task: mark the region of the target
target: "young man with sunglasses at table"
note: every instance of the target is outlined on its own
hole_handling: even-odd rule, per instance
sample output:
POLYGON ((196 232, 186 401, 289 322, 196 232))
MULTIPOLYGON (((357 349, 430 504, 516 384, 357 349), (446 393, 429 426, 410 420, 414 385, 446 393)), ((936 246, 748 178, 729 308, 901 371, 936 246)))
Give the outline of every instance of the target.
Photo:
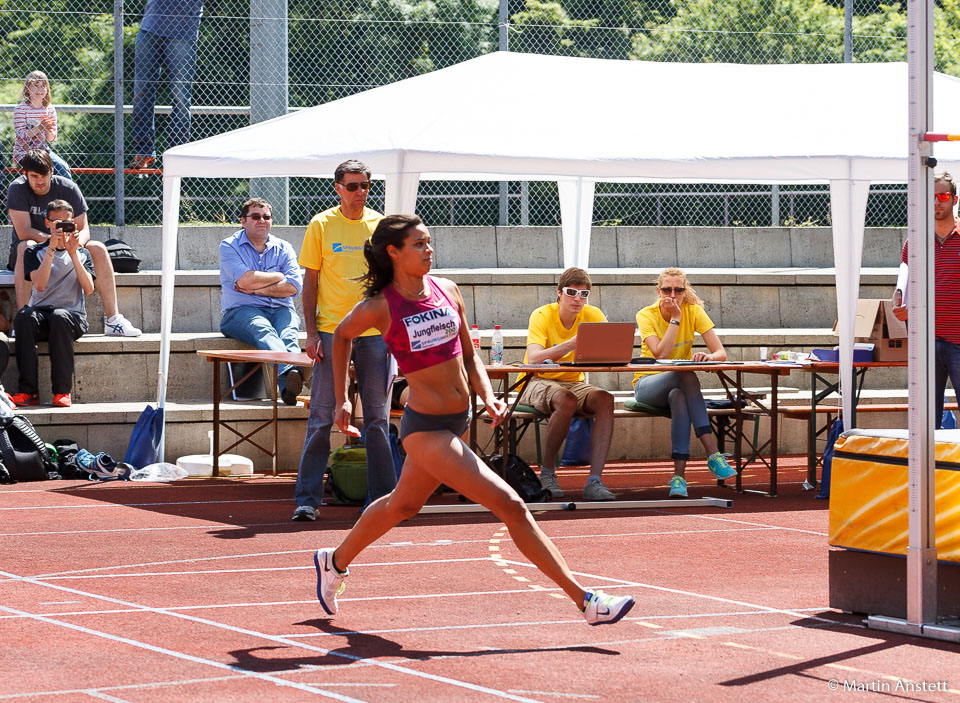
MULTIPOLYGON (((334 175, 334 185, 340 204, 316 215, 307 227, 299 262, 304 267, 303 306, 307 336, 306 352, 314 362, 309 415, 295 492, 296 507, 292 520, 315 521, 323 493, 323 479, 330 451, 330 437, 335 408, 332 348, 334 331, 339 323, 363 297, 361 278, 368 272, 363 250, 383 215, 365 207, 371 184, 371 172, 367 166, 355 159, 339 164, 334 175)), ((352 341, 352 355, 363 413, 367 469, 368 503, 390 493, 396 486, 396 475, 388 436, 387 403, 389 353, 380 331, 371 328, 352 341)))
MULTIPOLYGON (((298 335, 299 321, 293 301, 302 288, 302 278, 295 251, 289 243, 270 234, 272 223, 272 207, 264 198, 251 198, 242 205, 240 221, 244 228, 222 241, 219 248, 222 316, 219 330, 226 336, 241 341, 261 350, 300 352, 298 335)), ((295 405, 304 381, 298 368, 290 365, 280 365, 278 370, 280 397, 286 405, 295 405)))
MULTIPOLYGON (((529 379, 522 393, 520 403, 531 406, 541 413, 549 416, 540 476, 541 485, 556 499, 565 495, 558 483, 555 464, 556 457, 569 431, 574 414, 592 416, 595 420, 591 433, 591 469, 583 494, 584 500, 595 501, 615 500, 615 496, 600 480, 610 445, 613 431, 614 399, 611 393, 586 383, 584 373, 579 371, 539 372, 529 379)), ((592 288, 591 279, 585 270, 573 267, 563 272, 558 283, 557 301, 537 308, 530 316, 526 351, 524 362, 530 364, 571 362, 573 358, 578 328, 581 322, 603 322, 607 320, 600 308, 586 304, 592 288)))
MULTIPOLYGON (((934 391, 936 399, 936 426, 939 430, 942 424, 944 397, 948 375, 956 394, 960 388, 960 222, 955 218, 954 211, 958 201, 956 183, 948 172, 936 174, 934 180, 934 247, 935 269, 934 281, 935 291, 935 366, 934 391)), ((906 293, 898 288, 894 294, 895 305, 891 311, 901 321, 907 321, 906 293)), ((902 247, 901 263, 906 264, 908 260, 908 241, 902 247)))

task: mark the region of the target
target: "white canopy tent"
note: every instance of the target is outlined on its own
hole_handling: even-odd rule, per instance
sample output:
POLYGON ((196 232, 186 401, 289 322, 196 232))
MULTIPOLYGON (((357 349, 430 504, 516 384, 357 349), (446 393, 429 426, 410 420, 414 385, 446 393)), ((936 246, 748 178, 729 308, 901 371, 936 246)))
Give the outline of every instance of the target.
MULTIPOLYGON (((158 403, 164 403, 172 313, 181 177, 331 177, 336 165, 351 157, 368 163, 377 178, 386 179, 386 212, 414 212, 419 180, 556 180, 559 185, 565 265, 587 265, 595 181, 800 183, 825 181, 830 185, 843 388, 852 388, 852 346, 866 203, 870 182, 905 182, 907 175, 907 64, 751 65, 656 63, 558 57, 500 52, 172 149, 164 153, 162 336, 158 403)), ((960 80, 936 73, 933 131, 949 131, 948 119, 960 113, 960 80)), ((845 416, 850 417, 852 394, 843 398, 845 416)), ((960 163, 941 162, 942 167, 957 169, 960 163)))

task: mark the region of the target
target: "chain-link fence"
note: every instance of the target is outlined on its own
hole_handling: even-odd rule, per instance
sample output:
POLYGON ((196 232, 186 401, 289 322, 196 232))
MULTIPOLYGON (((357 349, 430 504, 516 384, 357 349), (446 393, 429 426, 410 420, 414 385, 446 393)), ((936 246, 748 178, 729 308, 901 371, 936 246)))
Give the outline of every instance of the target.
MULTIPOLYGON (((161 217, 162 150, 188 139, 195 140, 450 65, 496 50, 620 59, 697 62, 784 63, 906 60, 906 14, 900 5, 863 0, 775 0, 431 0, 350 0, 336 3, 301 0, 153 0, 146 3, 115 0, 0 0, 0 59, 2 63, 0 139, 5 167, 12 168, 15 106, 22 101, 25 76, 34 69, 47 73, 59 120, 58 139, 50 146, 70 165, 89 202, 92 222, 157 224, 161 217)), ((597 225, 829 225, 829 197, 826 186, 735 184, 597 184, 594 218, 597 225)), ((558 225, 559 207, 555 182, 423 182, 417 206, 429 225, 558 225)), ((181 220, 201 222, 235 222, 239 205, 252 191, 246 179, 183 179, 181 220)), ((937 70, 960 76, 960 4, 943 2, 936 10, 937 70)), ((331 180, 293 179, 289 180, 289 222, 304 225, 315 212, 336 203, 331 180)), ((874 185, 866 217, 870 226, 903 226, 906 220, 905 185, 874 185)), ((370 202, 382 205, 383 192, 375 187, 370 202)))

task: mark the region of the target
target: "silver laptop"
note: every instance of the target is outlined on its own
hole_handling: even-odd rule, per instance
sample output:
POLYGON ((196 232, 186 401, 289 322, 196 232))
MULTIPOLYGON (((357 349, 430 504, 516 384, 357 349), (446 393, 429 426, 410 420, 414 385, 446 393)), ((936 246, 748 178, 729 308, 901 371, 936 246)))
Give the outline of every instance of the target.
POLYGON ((596 323, 582 323, 578 326, 573 365, 627 365, 632 357, 636 324, 631 322, 598 322, 596 323))

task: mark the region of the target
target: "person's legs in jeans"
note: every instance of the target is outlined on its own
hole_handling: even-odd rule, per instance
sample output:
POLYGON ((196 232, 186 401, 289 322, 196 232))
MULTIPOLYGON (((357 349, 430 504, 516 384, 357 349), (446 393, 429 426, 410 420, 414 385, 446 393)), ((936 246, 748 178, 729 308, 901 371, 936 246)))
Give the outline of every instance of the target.
POLYGON ((316 507, 321 504, 323 492, 323 479, 330 452, 330 434, 333 423, 335 401, 332 362, 332 333, 319 332, 323 358, 314 364, 311 388, 311 399, 303 449, 299 467, 295 490, 295 501, 298 506, 306 505, 316 507))
POLYGON ((635 401, 659 408, 671 408, 671 457, 674 461, 676 475, 683 477, 686 462, 689 458, 689 436, 691 421, 684 393, 681 388, 683 372, 668 371, 642 376, 634 387, 635 401))
POLYGON ((196 42, 191 36, 187 38, 167 38, 164 47, 164 63, 171 96, 171 113, 168 124, 167 143, 168 148, 189 142, 191 130, 191 105, 197 53, 196 42))
POLYGON ((960 401, 960 367, 960 346, 944 340, 937 339, 935 345, 935 356, 934 360, 935 372, 935 388, 934 388, 936 408, 936 429, 941 429, 944 404, 944 396, 948 377, 956 395, 960 401))
MULTIPOLYGON (((295 312, 289 308, 264 308, 250 305, 231 308, 223 314, 220 325, 220 332, 226 336, 243 342, 258 349, 276 351, 300 351, 297 335, 299 320, 295 312), (292 324, 292 337, 290 329, 282 326, 292 324)), ((284 390, 282 380, 293 366, 279 364, 280 390, 284 390)))
POLYGON ((352 359, 355 367, 363 415, 367 463, 368 503, 390 493, 396 486, 396 474, 388 437, 387 398, 387 378, 389 371, 389 352, 381 335, 354 338, 352 359))
POLYGON ((50 156, 54 166, 54 174, 68 179, 72 181, 72 174, 69 167, 62 157, 52 151, 48 151, 49 155, 50 156))
POLYGON ((48 343, 50 355, 51 379, 53 394, 67 394, 71 392, 74 369, 74 342, 86 332, 88 326, 86 317, 67 310, 58 308, 53 310, 48 317, 48 343))
POLYGON ((134 92, 132 116, 135 154, 139 156, 155 157, 155 125, 154 112, 157 88, 162 62, 164 37, 140 29, 137 34, 135 43, 134 92))

